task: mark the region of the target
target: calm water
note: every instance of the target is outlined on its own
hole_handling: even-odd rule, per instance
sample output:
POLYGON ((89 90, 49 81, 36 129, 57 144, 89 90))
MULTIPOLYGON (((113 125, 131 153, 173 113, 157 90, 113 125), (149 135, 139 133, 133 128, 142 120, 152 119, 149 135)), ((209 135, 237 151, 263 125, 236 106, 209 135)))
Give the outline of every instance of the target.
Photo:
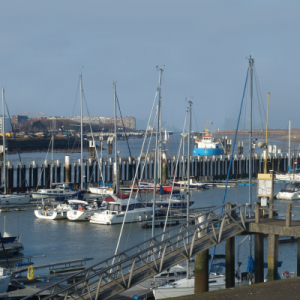
MULTIPOLYGON (((4 219, 5 216, 6 230, 12 235, 21 234, 21 241, 24 245, 23 255, 25 256, 46 254, 46 258, 38 258, 34 260, 36 265, 67 260, 90 257, 95 259, 87 263, 87 265, 92 265, 113 255, 119 234, 121 225, 113 225, 111 226, 92 224, 88 222, 73 222, 65 220, 52 221, 36 219, 33 212, 33 207, 24 212, 14 212, 0 213, 0 229, 3 233, 4 219)), ((121 249, 125 249, 145 240, 151 237, 151 229, 142 229, 137 223, 126 224, 124 230, 121 242, 121 249)), ((192 198, 195 202, 197 206, 220 205, 223 197, 224 189, 213 188, 203 191, 192 191, 192 198)), ((283 266, 279 269, 280 273, 285 270, 291 271, 295 270, 296 262, 296 243, 292 244, 279 244, 279 260, 283 260, 283 266)), ((232 202, 243 203, 248 202, 248 187, 244 186, 239 186, 227 190, 227 202, 232 202)), ((246 272, 248 251, 248 241, 239 247, 240 259, 242 263, 241 270, 246 272)), ((224 254, 224 243, 217 246, 216 254, 224 254)), ((244 237, 236 237, 236 250, 244 237)), ((283 184, 275 184, 275 192, 279 192, 283 184)), ((267 239, 265 239, 265 261, 267 261, 267 239)), ((48 274, 48 269, 36 272, 39 274, 48 274)), ((253 195, 256 195, 256 185, 253 188, 253 195)), ((142 194, 142 197, 151 196, 150 194, 142 194)), ((161 232, 161 229, 156 229, 156 233, 161 232)), ((236 251, 236 262, 238 253, 236 251)), ((252 201, 256 201, 255 196, 252 201)))

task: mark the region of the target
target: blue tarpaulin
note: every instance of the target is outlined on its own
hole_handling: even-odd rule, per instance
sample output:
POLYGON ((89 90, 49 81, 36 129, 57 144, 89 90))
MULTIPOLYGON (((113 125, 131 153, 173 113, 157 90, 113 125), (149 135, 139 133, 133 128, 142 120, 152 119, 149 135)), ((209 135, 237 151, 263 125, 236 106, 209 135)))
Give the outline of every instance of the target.
POLYGON ((247 272, 249 273, 253 273, 254 271, 254 261, 251 255, 250 257, 248 257, 247 272))

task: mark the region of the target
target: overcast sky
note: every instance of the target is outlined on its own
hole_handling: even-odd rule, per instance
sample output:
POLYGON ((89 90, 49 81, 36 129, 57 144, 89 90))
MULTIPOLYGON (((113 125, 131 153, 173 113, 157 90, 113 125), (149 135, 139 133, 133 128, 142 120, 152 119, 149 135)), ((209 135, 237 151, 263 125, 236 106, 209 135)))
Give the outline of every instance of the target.
MULTIPOLYGON (((247 71, 249 55, 253 55, 263 104, 266 108, 267 93, 271 92, 269 126, 273 128, 288 128, 288 119, 292 119, 292 127, 300 127, 299 108, 299 84, 300 74, 299 1, 241 1, 193 1, 160 0, 142 1, 116 0, 98 1, 57 0, 45 1, 7 1, 0 2, 0 40, 0 84, 5 88, 8 107, 11 115, 40 111, 46 115, 65 116, 79 115, 78 96, 75 112, 73 108, 76 98, 79 76, 82 66, 84 92, 91 116, 113 116, 113 81, 117 81, 117 91, 123 116, 133 116, 139 119, 148 119, 158 82, 158 73, 156 66, 164 66, 162 90, 163 121, 170 127, 182 128, 187 105, 185 98, 189 96, 193 103, 193 129, 203 129, 205 120, 212 121, 211 130, 235 128, 247 71)), ((254 109, 255 129, 265 125, 264 111, 259 107, 255 89, 254 109)), ((245 109, 242 120, 242 128, 249 126, 245 109)))

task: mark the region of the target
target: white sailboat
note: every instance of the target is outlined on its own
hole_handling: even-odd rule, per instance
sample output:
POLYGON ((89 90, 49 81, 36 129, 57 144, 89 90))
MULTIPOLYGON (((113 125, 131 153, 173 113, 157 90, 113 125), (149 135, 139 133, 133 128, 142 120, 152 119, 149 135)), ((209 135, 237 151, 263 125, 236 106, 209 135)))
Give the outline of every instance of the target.
POLYGON ((3 194, 0 194, 0 205, 10 205, 25 204, 29 203, 30 199, 30 195, 22 194, 6 194, 6 184, 7 186, 6 179, 6 157, 5 130, 5 105, 4 88, 2 88, 2 112, 3 110, 2 119, 2 124, 3 144, 3 182, 4 190, 3 194))
POLYGON ((67 211, 71 210, 71 206, 69 204, 65 203, 62 203, 60 204, 54 208, 50 208, 46 206, 40 207, 34 211, 35 216, 40 219, 53 220, 66 219, 67 217, 67 211))
MULTIPOLYGON (((118 192, 118 186, 119 182, 118 175, 118 169, 117 164, 118 166, 117 158, 118 160, 117 153, 117 131, 116 112, 116 102, 117 98, 116 93, 116 84, 115 82, 113 83, 114 87, 114 126, 115 146, 115 164, 114 168, 115 172, 114 171, 115 177, 116 187, 115 189, 117 194, 118 192)), ((89 186, 88 189, 89 192, 94 194, 105 195, 113 195, 114 191, 110 186, 89 186)), ((101 153, 102 151, 102 146, 101 148, 101 153)), ((102 158, 101 161, 102 163, 102 158)))

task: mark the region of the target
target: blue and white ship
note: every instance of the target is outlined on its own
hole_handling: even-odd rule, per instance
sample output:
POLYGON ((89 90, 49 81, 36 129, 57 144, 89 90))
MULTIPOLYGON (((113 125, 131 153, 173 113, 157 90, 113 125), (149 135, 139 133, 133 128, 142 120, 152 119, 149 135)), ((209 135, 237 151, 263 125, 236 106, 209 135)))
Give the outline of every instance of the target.
POLYGON ((223 155, 223 151, 221 143, 217 140, 213 138, 211 134, 209 132, 208 125, 209 121, 206 122, 206 127, 204 130, 204 134, 200 140, 199 138, 195 140, 195 147, 193 153, 194 157, 199 155, 204 156, 219 155, 223 155))

